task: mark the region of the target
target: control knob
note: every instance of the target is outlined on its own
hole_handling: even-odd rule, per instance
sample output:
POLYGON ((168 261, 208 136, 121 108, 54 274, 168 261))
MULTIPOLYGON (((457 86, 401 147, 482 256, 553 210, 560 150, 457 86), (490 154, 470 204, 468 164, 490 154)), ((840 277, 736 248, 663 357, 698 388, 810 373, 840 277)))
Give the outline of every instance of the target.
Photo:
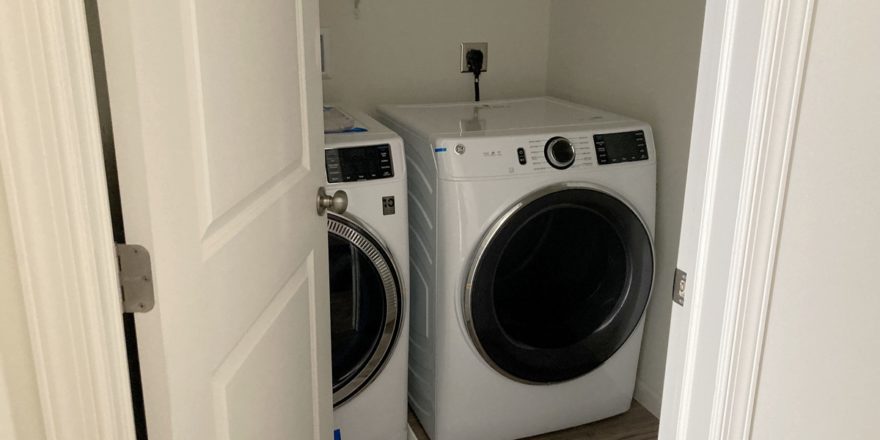
POLYGON ((545 149, 544 151, 547 162, 553 167, 560 170, 568 168, 575 162, 575 151, 573 146, 569 140, 563 137, 552 137, 545 145, 545 149))

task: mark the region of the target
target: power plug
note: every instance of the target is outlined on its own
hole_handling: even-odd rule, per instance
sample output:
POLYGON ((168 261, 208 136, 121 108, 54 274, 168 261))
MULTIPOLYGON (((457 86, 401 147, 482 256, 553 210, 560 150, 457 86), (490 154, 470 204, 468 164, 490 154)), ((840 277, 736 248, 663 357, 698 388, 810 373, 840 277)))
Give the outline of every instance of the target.
POLYGON ((470 71, 474 76, 474 100, 478 103, 480 100, 480 93, 479 78, 482 71, 483 63, 483 51, 476 49, 470 49, 466 55, 467 64, 470 71))
POLYGON ((473 73, 475 77, 479 77, 481 72, 483 71, 483 63, 484 55, 482 51, 478 49, 470 49, 466 54, 466 59, 468 70, 469 72, 473 73))

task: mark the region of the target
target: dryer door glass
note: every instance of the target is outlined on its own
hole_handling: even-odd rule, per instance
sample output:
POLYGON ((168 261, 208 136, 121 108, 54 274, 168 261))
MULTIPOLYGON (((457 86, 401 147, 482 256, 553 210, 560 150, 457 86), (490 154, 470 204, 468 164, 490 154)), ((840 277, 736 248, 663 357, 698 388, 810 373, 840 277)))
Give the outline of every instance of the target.
POLYGON ((606 193, 586 188, 568 188, 541 192, 504 215, 482 242, 468 277, 464 307, 467 326, 473 341, 488 363, 508 377, 527 383, 553 383, 572 379, 592 371, 615 353, 620 348, 637 326, 647 304, 653 280, 653 253, 649 234, 641 220, 625 203, 606 193))
POLYGON ((387 250, 375 237, 349 219, 331 214, 328 218, 332 363, 332 371, 335 407, 351 398, 369 384, 381 370, 396 340, 401 315, 399 279, 387 250))

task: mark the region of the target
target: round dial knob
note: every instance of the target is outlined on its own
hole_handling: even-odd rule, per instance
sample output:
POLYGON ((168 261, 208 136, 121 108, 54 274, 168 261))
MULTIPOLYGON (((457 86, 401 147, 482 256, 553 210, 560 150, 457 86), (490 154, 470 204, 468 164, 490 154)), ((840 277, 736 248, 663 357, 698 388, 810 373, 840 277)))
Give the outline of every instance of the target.
POLYGON ((553 137, 545 144, 545 156, 549 164, 556 169, 565 169, 571 166, 575 160, 575 150, 571 143, 568 139, 561 137, 553 137))

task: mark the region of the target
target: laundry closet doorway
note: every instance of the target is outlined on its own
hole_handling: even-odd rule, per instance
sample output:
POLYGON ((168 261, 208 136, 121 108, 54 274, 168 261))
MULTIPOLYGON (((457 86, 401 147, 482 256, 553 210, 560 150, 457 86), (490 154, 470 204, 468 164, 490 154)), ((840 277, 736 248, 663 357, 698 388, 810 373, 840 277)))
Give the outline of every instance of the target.
MULTIPOLYGON (((128 188, 140 191, 145 205, 128 215, 135 221, 151 220, 139 228, 132 224, 127 230, 130 241, 146 244, 154 253, 160 263, 154 266, 157 284, 162 285, 175 278, 193 289, 176 289, 175 294, 167 300, 160 295, 157 310, 145 315, 143 321, 170 320, 174 325, 164 326, 151 345, 148 336, 142 341, 153 357, 144 357, 146 376, 159 372, 159 380, 148 382, 146 391, 159 399, 148 399, 148 417, 153 417, 150 426, 157 437, 169 436, 199 438, 199 430, 222 432, 228 428, 229 437, 247 436, 249 430, 272 426, 271 423, 261 426, 234 422, 238 420, 278 417, 258 410, 267 406, 267 402, 239 407, 223 404, 224 393, 234 394, 243 390, 238 385, 266 385, 251 367, 262 364, 258 358, 266 344, 276 343, 271 337, 276 324, 293 322, 284 320, 288 313, 304 313, 305 321, 296 321, 297 325, 308 321, 308 329, 298 328, 299 334, 314 333, 315 337, 293 341, 297 344, 313 344, 297 351, 302 357, 296 368, 287 369, 309 386, 311 393, 289 406, 300 410, 285 411, 286 423, 300 419, 303 438, 329 436, 325 429, 329 415, 329 373, 322 375, 321 371, 329 371, 329 337, 320 335, 322 325, 326 330, 326 305, 317 301, 305 308, 284 308, 286 304, 302 301, 306 295, 282 290, 281 286, 265 289, 254 288, 262 277, 241 278, 249 283, 239 291, 278 298, 261 303, 269 313, 250 312, 258 325, 244 325, 236 317, 248 311, 226 309, 221 325, 211 328, 205 325, 211 316, 216 318, 221 297, 199 297, 205 286, 196 282, 209 273, 190 266, 181 268, 174 265, 185 259, 202 264, 213 260, 219 264, 221 260, 212 258, 222 256, 226 247, 236 243, 236 236, 253 226, 253 220, 276 205, 265 202, 270 198, 283 204, 300 207, 301 218, 291 215, 291 219, 303 220, 312 219, 314 225, 324 224, 317 216, 312 217, 313 189, 300 189, 294 183, 307 180, 310 173, 321 168, 313 162, 318 155, 298 142, 299 166, 289 167, 292 157, 283 157, 281 169, 262 185, 249 181, 233 181, 238 185, 211 193, 212 175, 194 173, 192 166, 199 152, 193 150, 191 145, 212 145, 206 136, 203 143, 192 141, 192 133, 218 133, 217 126, 207 122, 217 117, 233 126, 240 122, 229 116, 242 107, 218 106, 212 98, 235 92, 235 87, 228 91, 218 89, 251 78, 248 74, 258 73, 244 65, 234 64, 227 70, 215 69, 223 63, 221 55, 231 49, 243 51, 248 55, 256 56, 234 41, 222 50, 198 45, 205 42, 196 36, 211 34, 211 25, 228 24, 221 32, 214 27, 213 35, 219 38, 226 32, 233 34, 250 25, 252 30, 257 27, 240 16, 215 17, 203 23, 197 19, 200 13, 222 15, 222 12, 212 11, 203 4, 167 2, 144 4, 136 2, 113 2, 108 0, 101 3, 105 24, 108 58, 117 57, 118 66, 109 68, 111 92, 115 89, 122 103, 115 105, 114 116, 120 148, 134 148, 140 153, 135 165, 144 168, 138 173, 124 173, 122 179, 132 179, 135 185, 128 188), (203 346, 193 344, 193 328, 202 331, 200 341, 240 341, 241 344, 230 343, 228 367, 214 370, 203 368, 196 374, 178 369, 182 364, 173 364, 184 359, 193 363, 189 367, 203 363, 203 346), (204 407, 172 406, 172 398, 193 390, 202 392, 204 407), (189 227, 178 229, 184 233, 167 235, 158 240, 149 228, 162 228, 166 232, 177 230, 169 219, 179 216, 189 227), (186 196, 192 196, 196 188, 206 190, 201 194, 212 202, 210 207, 186 202, 186 196), (217 93, 189 94, 200 87, 217 93), (281 197, 279 188, 291 190, 291 198, 281 197), (152 56, 169 62, 155 64, 149 63, 152 56), (150 180, 144 176, 161 177, 162 185, 150 180), (162 374, 175 375, 174 380, 164 380, 162 374), (191 308, 173 312, 174 305, 191 308), (246 376, 256 382, 235 381, 246 376), (197 120, 206 124, 193 123, 193 114, 197 120), (191 58, 196 52, 201 56, 197 59, 191 58), (205 105, 193 105, 193 99, 205 105), (146 154, 146 144, 150 146, 150 154, 146 154), (191 211, 200 205, 203 211, 191 211), (211 115, 211 109, 222 111, 211 115), (185 28, 191 33, 182 35, 185 28), (192 318, 183 325, 184 318, 192 318), (190 420, 187 415, 198 416, 190 420), (240 330, 236 336, 232 330, 240 330)), ((94 267, 83 262, 107 262, 103 258, 111 253, 110 248, 79 248, 81 252, 59 252, 37 239, 47 232, 40 229, 41 223, 27 223, 36 218, 49 218, 65 209, 90 219, 88 211, 74 211, 78 203, 93 204, 107 195, 76 179, 77 173, 88 181, 96 170, 76 161, 93 154, 99 146, 86 142, 87 137, 71 136, 72 127, 85 130, 90 127, 83 117, 74 117, 80 109, 88 117, 87 104, 93 104, 82 90, 84 82, 75 82, 83 78, 73 76, 74 84, 68 83, 72 79, 53 69, 35 70, 46 75, 47 80, 38 74, 28 78, 29 91, 39 91, 49 97, 45 103, 23 92, 14 81, 22 79, 4 63, 4 74, 0 80, 4 93, 16 99, 3 100, 4 134, 17 143, 4 144, 1 150, 5 184, 14 208, 10 210, 20 238, 16 245, 29 244, 27 255, 19 252, 18 261, 30 263, 27 274, 43 280, 44 284, 26 285, 26 293, 36 298, 30 306, 36 317, 57 305, 41 301, 60 291, 70 292, 71 316, 78 310, 88 310, 93 304, 81 298, 90 298, 87 287, 104 295, 116 295, 115 291, 92 281, 70 286, 63 290, 52 290, 56 281, 83 280, 90 276, 102 278, 113 271, 112 265, 90 272, 94 267), (44 114, 66 116, 70 118, 45 118, 39 134, 54 129, 65 142, 60 147, 35 136, 27 137, 19 128, 26 126, 27 118, 13 118, 9 115, 27 115, 35 109, 45 110, 44 114), (53 251, 66 264, 53 267, 39 262, 35 257, 53 251), (28 175, 45 177, 38 186, 28 179, 28 175), (50 173, 38 174, 31 171, 64 170, 54 176, 50 173), (25 148, 31 144, 26 141, 43 146, 42 150, 25 148), (74 278, 71 273, 80 274, 82 278, 74 278), (34 105, 26 108, 25 102, 34 105)), ((118 391, 114 391, 111 378, 122 374, 113 356, 123 353, 120 346, 112 345, 107 349, 111 356, 101 357, 85 351, 76 356, 64 355, 73 347, 83 347, 96 339, 88 339, 103 330, 99 312, 94 316, 87 314, 81 317, 88 329, 99 330, 90 334, 69 331, 70 327, 55 328, 34 318, 29 324, 47 332, 32 334, 53 336, 55 344, 42 345, 45 354, 57 356, 49 359, 70 361, 60 366, 38 361, 37 368, 42 378, 41 386, 46 388, 41 396, 44 412, 58 428, 84 427, 80 430, 60 431, 103 433, 82 438, 111 438, 107 426, 124 426, 127 419, 123 415, 85 417, 84 413, 67 409, 52 402, 49 397, 62 396, 58 391, 74 387, 97 403, 95 407, 105 409, 117 401, 118 391)), ((19 27, 0 26, 0 34, 5 56, 20 62, 19 66, 34 68, 50 64, 87 70, 87 54, 73 50, 63 39, 44 38, 22 39, 12 33, 19 27)), ((17 7, 16 16, 35 36, 70 37, 72 41, 84 41, 84 23, 66 2, 64 7, 48 6, 44 9, 36 9, 27 1, 12 0, 2 6, 13 5, 17 7), (45 25, 46 23, 64 24, 56 27, 45 25)), ((294 50, 300 62, 316 54, 316 46, 307 42, 317 38, 317 15, 312 2, 305 1, 297 8, 295 14, 309 18, 298 23, 304 26, 296 31, 295 39, 301 42, 294 50)), ((313 141, 320 129, 320 123, 315 122, 321 99, 316 71, 304 73, 311 80, 299 82, 298 91, 307 97, 309 111, 299 115, 301 128, 308 127, 313 141)), ((287 265, 287 279, 298 282, 316 299, 327 287, 321 284, 326 275, 321 264, 305 264, 303 272, 297 272, 297 264, 287 265)), ((326 234, 316 226, 312 233, 296 239, 313 244, 314 254, 307 250, 295 255, 283 255, 289 262, 317 261, 326 256, 319 243, 326 245, 326 234), (315 237, 314 243, 304 237, 315 237)), ((59 217, 60 220, 74 218, 65 231, 52 230, 53 236, 68 240, 54 240, 53 247, 71 246, 71 236, 83 242, 89 238, 81 217, 59 217)), ((718 37, 725 29, 721 17, 733 15, 728 5, 747 2, 720 2, 711 2, 716 14, 707 33, 718 37)), ((744 60, 725 58, 731 64, 716 64, 720 59, 713 59, 709 69, 709 82, 744 60)), ((708 414, 686 413, 676 418, 664 416, 669 426, 677 426, 681 420, 707 422, 708 414)), ((253 177, 262 175, 259 168, 245 160, 235 164, 241 167, 234 174, 253 177)), ((705 124, 720 109, 709 106, 713 111, 705 110, 700 121, 705 124)), ((204 169, 223 172, 221 164, 203 161, 204 169)), ((686 368, 673 371, 687 378, 694 376, 695 370, 686 368)), ((678 341, 684 341, 688 328, 679 326, 678 341)), ((285 232, 300 229, 282 221, 271 225, 292 228, 285 232)), ((247 96, 235 105, 244 106, 255 103, 247 96)), ((255 149, 268 148, 265 144, 254 142, 248 145, 255 149)), ((271 149, 269 155, 276 158, 286 152, 271 149)), ((732 109, 740 116, 748 115, 748 109, 732 109)), ((267 83, 281 80, 271 76, 260 77, 267 83)), ((681 361, 687 359, 679 352, 670 355, 681 361)), ((274 239, 283 240, 292 235, 272 235, 274 239)), ((290 436, 289 432, 273 431, 273 435, 290 436)), ((231 148, 219 152, 234 154, 237 149, 231 148)), ((715 89, 705 91, 706 96, 714 96, 715 89)), ((120 171, 125 161, 124 154, 120 158, 120 171)), ((669 393, 670 398, 678 399, 681 395, 669 393)), ((286 384, 290 376, 279 375, 286 384)), ((219 286, 218 291, 237 286, 219 286)), ((774 7, 788 2, 771 2, 774 7)), ((694 389, 711 389, 698 384, 694 389)), ((795 73, 788 72, 789 79, 797 77, 795 73)), ((233 144, 234 138, 220 139, 233 144)), ((728 203, 734 203, 719 198, 718 203, 728 203)), ((253 396, 240 396, 244 402, 253 396)), ((113 326, 105 325, 107 331, 112 332, 113 326)), ((747 38, 743 43, 755 43, 747 38)), ((799 6, 805 2, 791 2, 799 6)), ((256 124, 269 124, 265 120, 256 124)), ((308 63, 296 66, 304 68, 308 63)), ((284 388, 273 382, 279 389, 284 388)))

